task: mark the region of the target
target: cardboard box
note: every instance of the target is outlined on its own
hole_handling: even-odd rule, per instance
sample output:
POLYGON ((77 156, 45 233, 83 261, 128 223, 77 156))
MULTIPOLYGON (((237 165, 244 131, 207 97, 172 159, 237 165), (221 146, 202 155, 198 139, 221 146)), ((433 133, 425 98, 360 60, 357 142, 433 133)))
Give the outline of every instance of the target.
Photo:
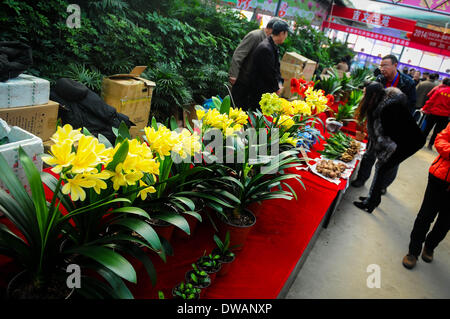
POLYGON ((17 77, 4 82, 0 82, 0 108, 9 108, 45 104, 49 102, 50 86, 49 81, 40 78, 25 74, 22 74, 17 77))
MULTIPOLYGON (((4 145, 0 145, 0 153, 5 159, 13 170, 15 174, 24 186, 24 187, 30 194, 30 187, 23 168, 19 160, 18 150, 20 145, 30 158, 41 173, 42 170, 43 162, 40 156, 44 151, 42 139, 16 126, 14 126, 9 128, 8 132, 1 135, 7 136, 9 140, 9 143, 4 145)), ((6 187, 0 180, 0 188, 7 191, 6 187)))
POLYGON ((282 60, 284 62, 293 64, 302 65, 308 60, 307 58, 295 52, 286 52, 283 57, 282 60))
POLYGON ((281 75, 284 80, 284 83, 282 92, 281 96, 288 99, 292 97, 290 82, 292 78, 300 78, 302 73, 302 66, 285 62, 281 61, 283 62, 280 62, 280 71, 281 75))
POLYGON ((121 74, 105 77, 102 82, 102 97, 107 104, 112 106, 119 112, 128 116, 129 118, 136 126, 131 128, 130 132, 133 137, 148 124, 151 102, 152 93, 156 84, 149 80, 139 77, 146 68, 146 66, 136 66, 130 74, 121 74))
POLYGON ((4 119, 10 126, 17 126, 29 132, 34 135, 38 136, 41 140, 46 141, 56 132, 59 104, 53 101, 49 101, 47 104, 13 108, 0 109, 0 118, 4 119))
POLYGON ((291 78, 302 78, 308 81, 312 80, 315 71, 317 66, 316 62, 305 57, 295 52, 286 52, 282 59, 280 63, 280 71, 281 75, 285 81, 284 86, 281 96, 288 99, 292 97, 290 82, 291 78))

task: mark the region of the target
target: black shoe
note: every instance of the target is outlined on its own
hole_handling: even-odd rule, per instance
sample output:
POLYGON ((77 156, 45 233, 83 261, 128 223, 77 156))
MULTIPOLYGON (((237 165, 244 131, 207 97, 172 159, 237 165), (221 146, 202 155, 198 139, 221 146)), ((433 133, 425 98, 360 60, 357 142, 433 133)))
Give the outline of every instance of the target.
POLYGON ((368 198, 369 197, 360 196, 359 199, 360 201, 365 202, 368 198))
POLYGON ((353 204, 357 207, 369 213, 373 213, 372 212, 375 208, 375 206, 368 204, 367 204, 364 202, 360 202, 354 201, 353 204))
POLYGON ((382 188, 384 189, 381 189, 381 195, 385 195, 387 193, 387 189, 386 188, 382 188))
POLYGON ((361 181, 357 179, 351 182, 351 186, 358 188, 363 186, 365 182, 361 181))

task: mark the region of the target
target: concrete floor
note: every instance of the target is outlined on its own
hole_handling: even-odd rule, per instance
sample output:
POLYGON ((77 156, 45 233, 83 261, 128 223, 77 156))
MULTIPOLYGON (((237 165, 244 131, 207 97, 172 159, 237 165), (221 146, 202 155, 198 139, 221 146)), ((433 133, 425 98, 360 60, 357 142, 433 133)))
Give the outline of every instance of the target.
POLYGON ((288 299, 315 298, 319 299, 352 298, 385 298, 389 299, 404 298, 450 298, 450 235, 436 248, 433 263, 427 264, 420 259, 413 270, 407 270, 401 263, 403 257, 407 252, 411 230, 422 201, 427 183, 428 168, 437 155, 437 151, 424 148, 401 164, 397 177, 384 196, 380 205, 371 215, 355 207, 351 202, 367 194, 371 179, 361 188, 349 188, 337 210, 333 216, 327 229, 323 229, 286 297, 288 299), (372 264, 379 265, 381 288, 368 288, 367 279, 374 276, 373 269, 368 272, 367 267, 372 264))

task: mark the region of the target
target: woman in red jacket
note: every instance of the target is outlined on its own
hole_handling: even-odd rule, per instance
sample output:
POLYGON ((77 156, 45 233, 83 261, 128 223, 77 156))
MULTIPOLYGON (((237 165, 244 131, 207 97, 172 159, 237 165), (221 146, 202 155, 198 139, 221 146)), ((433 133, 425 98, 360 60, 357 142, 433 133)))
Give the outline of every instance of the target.
POLYGON ((422 205, 415 221, 413 229, 410 236, 409 252, 403 259, 403 265, 409 269, 414 268, 423 245, 422 258, 425 262, 431 262, 433 258, 433 251, 445 237, 450 227, 450 123, 442 132, 437 135, 435 145, 439 155, 434 161, 429 170, 429 176, 428 183, 422 205), (438 216, 436 221, 432 230, 428 233, 431 223, 438 216))
POLYGON ((422 112, 426 114, 426 123, 425 127, 424 132, 426 138, 434 126, 434 129, 427 148, 431 149, 436 137, 436 135, 446 127, 449 121, 450 111, 450 78, 445 78, 441 87, 437 88, 432 94, 423 107, 422 112))

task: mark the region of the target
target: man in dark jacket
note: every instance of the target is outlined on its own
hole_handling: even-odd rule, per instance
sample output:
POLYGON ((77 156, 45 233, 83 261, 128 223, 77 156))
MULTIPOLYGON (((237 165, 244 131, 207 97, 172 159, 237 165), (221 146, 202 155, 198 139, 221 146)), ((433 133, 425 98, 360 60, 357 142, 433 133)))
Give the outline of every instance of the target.
POLYGON ((247 108, 248 98, 250 87, 249 75, 252 62, 252 55, 259 43, 260 43, 272 33, 273 24, 282 19, 275 17, 268 22, 265 28, 254 30, 248 33, 243 39, 235 50, 232 59, 229 71, 229 81, 232 86, 232 97, 237 107, 247 108))
POLYGON ((285 21, 277 21, 273 26, 272 34, 260 43, 255 50, 253 54, 253 60, 249 77, 251 88, 249 99, 249 109, 258 109, 262 94, 267 93, 275 93, 280 94, 282 87, 284 81, 280 73, 279 50, 278 45, 282 44, 288 36, 289 26, 285 21))
MULTIPOLYGON (((407 97, 407 102, 406 106, 411 113, 412 114, 415 109, 416 101, 416 93, 414 80, 397 69, 398 61, 394 55, 388 55, 383 57, 380 66, 381 73, 376 80, 382 84, 385 88, 392 87, 396 87, 402 91, 407 97)), ((354 187, 361 187, 369 179, 373 165, 375 164, 376 159, 375 152, 367 151, 363 156, 357 178, 350 184, 354 187)), ((383 185, 380 193, 385 194, 388 186, 395 180, 398 170, 399 165, 395 165, 388 173, 384 174, 383 185)), ((371 143, 369 135, 369 144, 371 143)), ((374 148, 368 148, 369 150, 374 148)))

